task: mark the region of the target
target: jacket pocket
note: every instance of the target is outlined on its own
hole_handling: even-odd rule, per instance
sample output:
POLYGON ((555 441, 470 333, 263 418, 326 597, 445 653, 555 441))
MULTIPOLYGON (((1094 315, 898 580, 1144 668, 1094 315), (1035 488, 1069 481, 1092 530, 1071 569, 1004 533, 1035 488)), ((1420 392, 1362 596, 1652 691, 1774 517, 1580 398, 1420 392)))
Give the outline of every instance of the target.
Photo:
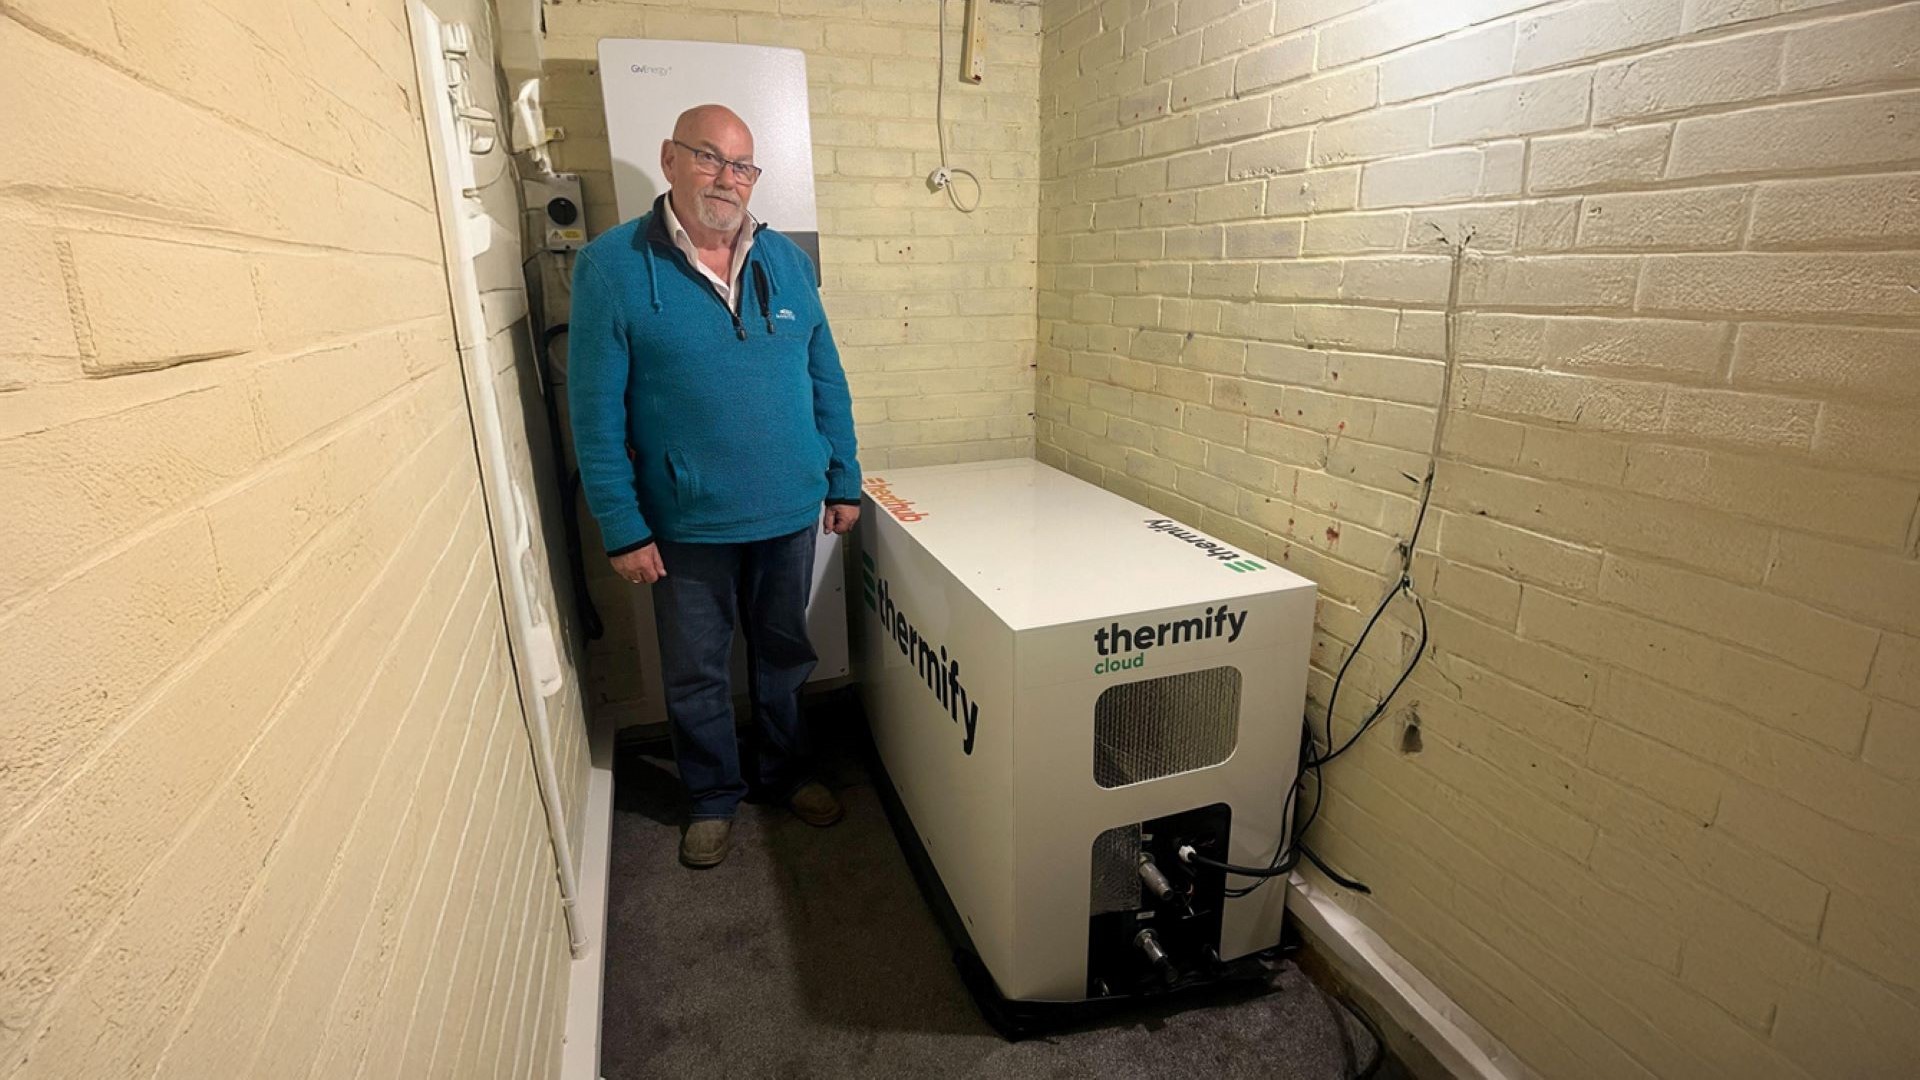
POLYGON ((696 475, 683 452, 677 449, 671 449, 666 452, 665 468, 674 492, 676 506, 683 511, 691 510, 698 498, 699 492, 696 475))

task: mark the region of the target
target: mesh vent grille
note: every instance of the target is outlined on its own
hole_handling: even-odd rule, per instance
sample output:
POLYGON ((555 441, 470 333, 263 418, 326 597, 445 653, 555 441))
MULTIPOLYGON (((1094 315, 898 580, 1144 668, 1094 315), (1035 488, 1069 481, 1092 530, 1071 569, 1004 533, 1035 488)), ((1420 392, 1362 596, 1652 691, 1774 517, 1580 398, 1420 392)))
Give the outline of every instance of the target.
POLYGON ((1141 885, 1136 869, 1141 848, 1141 826, 1135 824, 1110 829, 1096 836, 1092 849, 1090 915, 1098 915, 1113 912, 1138 910, 1141 906, 1141 885))
POLYGON ((1112 788, 1191 771, 1224 762, 1236 747, 1242 676, 1236 667, 1226 666, 1115 685, 1104 692, 1095 704, 1094 763, 1095 780, 1101 788, 1112 788))

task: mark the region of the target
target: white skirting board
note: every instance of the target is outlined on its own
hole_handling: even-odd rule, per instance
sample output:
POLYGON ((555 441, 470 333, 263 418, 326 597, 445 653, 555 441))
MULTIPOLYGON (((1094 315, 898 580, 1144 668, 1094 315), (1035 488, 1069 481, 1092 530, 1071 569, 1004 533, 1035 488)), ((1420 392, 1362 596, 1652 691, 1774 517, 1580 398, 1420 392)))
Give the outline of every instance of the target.
POLYGON ((1483 1080, 1537 1080, 1537 1075, 1353 914, 1338 906, 1320 886, 1297 872, 1288 881, 1287 911, 1325 950, 1325 959, 1381 1006, 1397 1024, 1455 1076, 1483 1080))
POLYGON ((577 910, 579 921, 587 938, 585 950, 571 961, 560 1080, 600 1080, 601 1030, 614 785, 613 760, 615 725, 603 718, 590 729, 590 768, 585 808, 585 835, 582 849, 577 910))

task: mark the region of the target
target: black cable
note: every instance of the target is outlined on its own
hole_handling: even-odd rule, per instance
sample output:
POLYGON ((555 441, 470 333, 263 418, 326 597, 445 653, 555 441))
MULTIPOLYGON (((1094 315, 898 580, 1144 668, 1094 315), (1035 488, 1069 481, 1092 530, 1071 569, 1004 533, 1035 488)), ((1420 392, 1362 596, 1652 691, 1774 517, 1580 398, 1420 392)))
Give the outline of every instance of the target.
POLYGON ((1329 753, 1315 759, 1313 763, 1323 765, 1337 755, 1333 750, 1332 726, 1340 690, 1350 667, 1360 654, 1361 649, 1390 603, 1404 590, 1404 579, 1384 596, 1367 622, 1336 675, 1326 708, 1323 724, 1326 735, 1324 742, 1329 749, 1329 753))
POLYGON ((1350 749, 1383 715, 1425 655, 1429 640, 1429 626, 1422 598, 1413 591, 1412 564, 1432 494, 1436 463, 1430 459, 1414 524, 1407 541, 1401 546, 1401 572, 1398 580, 1379 603, 1349 652, 1334 680, 1323 721, 1325 753, 1310 758, 1306 766, 1315 780, 1314 808, 1292 833, 1298 851, 1336 884, 1369 895, 1372 890, 1362 882, 1339 873, 1304 845, 1304 836, 1318 816, 1322 803, 1323 767, 1350 749), (1418 619, 1419 637, 1416 649, 1394 683, 1344 742, 1335 747, 1332 728, 1338 696, 1348 671, 1390 604, 1403 593, 1413 602, 1418 619))
MULTIPOLYGON (((1288 840, 1277 851, 1268 868, 1290 872, 1299 861, 1299 836, 1304 830, 1299 824, 1295 811, 1312 755, 1312 737, 1310 729, 1303 725, 1301 745, 1295 777, 1282 807, 1282 820, 1297 826, 1289 830, 1288 840)), ((1226 898, 1240 898, 1251 894, 1276 875, 1261 875, 1253 884, 1241 887, 1224 888, 1223 893, 1226 898)))
POLYGON ((591 595, 581 548, 582 539, 578 521, 577 489, 580 482, 578 470, 569 473, 564 435, 561 429, 557 389, 565 384, 553 376, 551 346, 560 337, 567 334, 570 323, 562 323, 543 329, 534 336, 536 371, 542 395, 554 472, 561 483, 562 519, 570 583, 584 632, 589 640, 599 640, 605 633, 604 622, 591 595))
MULTIPOLYGON (((1441 238, 1452 250, 1452 267, 1446 311, 1444 374, 1427 467, 1410 536, 1400 548, 1400 574, 1364 626, 1334 679, 1322 723, 1326 753, 1316 755, 1311 718, 1305 718, 1299 762, 1282 808, 1284 821, 1292 822, 1286 838, 1267 869, 1233 868, 1226 871, 1257 879, 1250 885, 1223 890, 1227 898, 1243 897, 1297 866, 1303 856, 1337 884, 1362 893, 1372 892, 1364 883, 1336 872, 1305 845, 1304 837, 1317 818, 1323 802, 1323 767, 1347 751, 1380 719, 1426 653, 1429 640, 1429 627, 1422 598, 1413 590, 1412 567, 1432 497, 1447 414, 1454 363, 1455 317, 1458 307, 1461 274, 1467 246, 1474 239, 1471 231, 1457 243, 1441 238), (1390 603, 1403 593, 1413 602, 1419 623, 1419 645, 1395 682, 1345 741, 1335 746, 1332 729, 1337 701, 1348 671, 1390 603), (1314 784, 1312 808, 1303 815, 1297 813, 1309 774, 1314 784)), ((1379 1067, 1377 1060, 1366 1072, 1379 1067)))
MULTIPOLYGON (((1311 773, 1314 791, 1311 809, 1303 816, 1294 816, 1288 839, 1267 868, 1242 867, 1218 862, 1195 854, 1193 861, 1225 872, 1258 879, 1251 885, 1223 890, 1227 899, 1248 896, 1269 880, 1289 874, 1304 857, 1338 885, 1368 895, 1371 887, 1336 871, 1304 844, 1304 836, 1317 819, 1323 800, 1323 767, 1353 746, 1384 713, 1425 653, 1429 636, 1423 601, 1411 591, 1410 556, 1414 544, 1409 540, 1401 578, 1380 602, 1336 675, 1323 725, 1329 750, 1326 754, 1315 755, 1310 723, 1304 727, 1300 761, 1283 810, 1283 821, 1298 807, 1306 777, 1311 773), (1332 709, 1354 657, 1358 655, 1387 606, 1404 591, 1412 599, 1419 617, 1420 633, 1418 648, 1391 688, 1345 742, 1334 748, 1332 733, 1332 709)), ((1431 470, 1427 486, 1431 490, 1431 470)), ((1421 517, 1426 505, 1423 497, 1421 517)), ((1417 540, 1418 522, 1413 539, 1417 540)))
POLYGON ((1350 1028, 1341 1002, 1331 994, 1323 991, 1320 996, 1320 1000, 1337 1034, 1345 1066, 1344 1075, 1357 1080, 1362 1075, 1352 1032, 1350 1028))
POLYGON ((1366 1010, 1350 999, 1344 997, 1339 999, 1340 1004, 1356 1018, 1374 1041, 1375 1053, 1366 1066, 1357 1071, 1355 1080, 1370 1080, 1381 1068, 1388 1056, 1388 1050, 1384 1033, 1366 1010))
POLYGON ((580 471, 575 469, 569 475, 563 488, 563 505, 564 527, 570 550, 574 553, 569 560, 571 582, 586 634, 589 640, 598 640, 604 635, 605 627, 586 582, 583 563, 579 554, 580 536, 578 525, 578 500, 583 491, 580 471))
POLYGON ((1413 529, 1402 547, 1400 577, 1375 608, 1336 674, 1323 719, 1325 753, 1316 755, 1310 719, 1304 726, 1299 766, 1283 807, 1283 821, 1298 807, 1306 779, 1310 773, 1314 787, 1312 807, 1304 816, 1294 816, 1288 839, 1267 868, 1236 867, 1206 859, 1202 864, 1242 876, 1257 878, 1252 885, 1224 890, 1227 899, 1249 895, 1269 880, 1289 874, 1304 857, 1340 886, 1368 895, 1372 891, 1366 884, 1336 872, 1306 846, 1303 838, 1316 820, 1323 802, 1323 767, 1350 749, 1382 716, 1427 651, 1429 627, 1422 599, 1413 591, 1412 562, 1430 502, 1435 474, 1434 463, 1430 460, 1413 529), (1390 604, 1404 592, 1414 603, 1420 629, 1418 646, 1395 682, 1345 741, 1335 746, 1332 727, 1339 695, 1351 666, 1390 604))
POLYGON ((1363 883, 1345 876, 1335 871, 1309 847, 1302 842, 1300 849, 1303 856, 1331 880, 1345 888, 1364 894, 1371 894, 1371 889, 1363 883))
MULTIPOLYGON (((1423 601, 1401 585, 1390 592, 1367 625, 1366 631, 1371 632, 1373 621, 1378 619, 1392 600, 1404 591, 1414 603, 1420 629, 1419 641, 1413 657, 1394 684, 1380 700, 1372 711, 1345 741, 1312 762, 1317 766, 1328 764, 1347 751, 1382 715, 1399 690, 1409 678, 1426 648, 1428 640, 1428 625, 1423 601)), ((1326 726, 1330 748, 1333 694, 1330 695, 1326 726)), ((1365 631, 1346 661, 1349 665, 1358 654, 1360 643, 1364 643, 1366 636, 1365 631)), ((1341 681, 1337 677, 1334 692, 1336 694, 1341 681)), ((1343 663, 1342 676, 1347 668, 1343 663)))
POLYGON ((1328 752, 1315 761, 1319 766, 1330 762, 1346 751, 1382 715, 1394 696, 1409 677, 1425 651, 1428 630, 1423 601, 1413 592, 1412 567, 1425 517, 1429 508, 1436 473, 1434 461, 1430 459, 1413 527, 1407 540, 1400 548, 1401 566, 1399 579, 1383 598, 1369 619, 1341 667, 1330 693, 1324 724, 1328 752), (1414 602, 1421 626, 1420 645, 1400 677, 1380 700, 1373 711, 1338 749, 1333 746, 1332 727, 1339 692, 1348 669, 1391 602, 1403 592, 1414 602))
POLYGON ((1181 857, 1182 861, 1225 872, 1248 877, 1266 877, 1281 876, 1288 871, 1276 867, 1258 868, 1241 866, 1212 859, 1194 852, 1190 854, 1183 853, 1181 857))

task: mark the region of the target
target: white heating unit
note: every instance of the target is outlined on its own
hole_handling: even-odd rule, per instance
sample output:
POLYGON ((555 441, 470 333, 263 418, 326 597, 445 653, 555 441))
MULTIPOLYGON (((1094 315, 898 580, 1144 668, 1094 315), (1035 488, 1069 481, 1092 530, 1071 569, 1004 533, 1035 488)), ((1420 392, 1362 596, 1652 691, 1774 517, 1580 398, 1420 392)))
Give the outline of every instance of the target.
POLYGON ((1298 759, 1315 592, 1312 582, 1034 460, 882 471, 868 477, 860 528, 858 671, 880 759, 915 833, 999 994, 1014 1001, 1077 1001, 1135 993, 1150 984, 1269 948, 1280 940, 1284 889, 1268 886, 1237 900, 1223 896, 1223 878, 1177 858, 1184 845, 1222 862, 1266 866, 1285 837, 1284 805, 1298 759))

